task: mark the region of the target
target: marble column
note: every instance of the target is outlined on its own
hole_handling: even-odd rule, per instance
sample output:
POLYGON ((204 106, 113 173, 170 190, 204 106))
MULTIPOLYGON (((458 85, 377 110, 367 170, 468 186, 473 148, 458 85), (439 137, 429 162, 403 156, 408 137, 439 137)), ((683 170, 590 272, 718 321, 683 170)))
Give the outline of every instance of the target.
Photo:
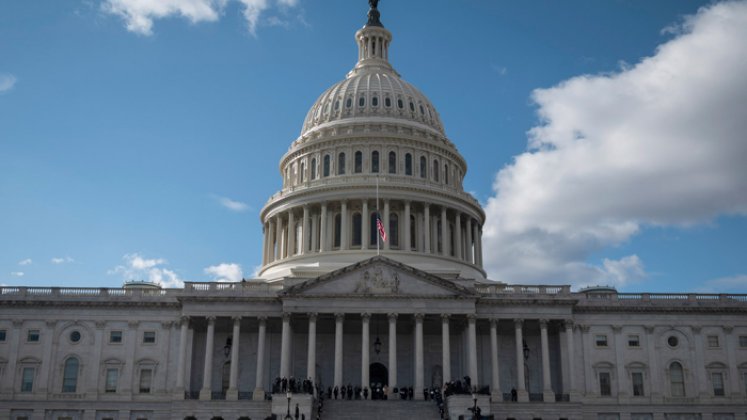
POLYGON ((480 228, 479 224, 475 222, 473 225, 473 238, 475 246, 474 247, 474 260, 476 265, 480 267, 482 266, 481 249, 481 243, 480 228))
POLYGON ((291 328, 290 324, 291 314, 286 312, 282 314, 281 350, 280 369, 279 377, 284 378, 290 378, 290 368, 291 360, 290 362, 291 352, 291 328))
POLYGON ((312 381, 312 385, 316 383, 316 327, 317 313, 309 313, 308 336, 307 361, 307 378, 312 381))
POLYGON ((265 397, 264 380, 264 361, 265 351, 266 329, 266 317, 258 317, 258 333, 257 356, 255 386, 252 399, 256 401, 263 401, 265 397))
POLYGON ((473 256, 473 244, 472 225, 472 221, 471 217, 467 217, 465 228, 466 236, 466 260, 470 263, 474 263, 473 256))
POLYGON ((340 243, 340 250, 347 250, 349 241, 348 240, 348 214, 347 201, 342 199, 341 204, 341 220, 340 243))
POLYGON ((311 242, 309 248, 310 252, 314 252, 314 253, 318 252, 319 248, 319 226, 320 218, 315 214, 311 216, 311 242))
POLYGON ((231 355, 229 385, 226 395, 226 400, 238 400, 238 383, 239 361, 240 328, 241 320, 241 316, 235 316, 233 319, 233 326, 231 346, 231 355))
MULTIPOLYGON (((660 372, 658 357, 659 355, 658 348, 658 344, 656 343, 655 328, 653 325, 648 325, 643 327, 646 333, 646 347, 648 352, 649 372, 660 372)), ((652 403, 659 403, 663 402, 661 375, 650 374, 651 382, 651 399, 652 403)), ((572 394, 575 389, 572 384, 572 394)), ((571 401, 573 401, 573 397, 571 397, 571 401)))
POLYGON ((275 238, 275 242, 276 244, 274 258, 275 260, 279 260, 283 259, 283 238, 282 240, 283 223, 279 215, 274 217, 276 221, 275 225, 276 229, 275 238))
POLYGON ((296 239, 295 216, 293 210, 289 210, 288 213, 287 243, 287 255, 288 257, 292 256, 296 254, 296 239))
MULTIPOLYGON (((729 381, 727 397, 730 394, 733 399, 743 398, 743 391, 740 391, 740 383, 741 376, 737 364, 735 350, 739 348, 739 337, 733 332, 734 330, 733 326, 724 324, 723 329, 725 336, 725 346, 727 353, 728 371, 727 376, 729 381)), ((742 376, 747 373, 741 372, 742 376)))
POLYGON ((574 346, 575 342, 574 335, 574 327, 573 320, 569 320, 564 321, 565 327, 567 355, 568 377, 569 388, 568 392, 570 401, 576 401, 578 398, 578 390, 576 389, 575 352, 574 346))
POLYGON ((476 326, 476 318, 474 314, 467 315, 468 325, 468 363, 469 375, 472 381, 473 387, 478 385, 477 353, 476 326))
POLYGON ((275 225, 274 218, 271 218, 268 223, 268 227, 269 233, 268 231, 267 256, 267 260, 268 264, 273 262, 276 260, 275 255, 275 236, 274 238, 275 230, 275 225))
POLYGON ((632 394, 632 388, 627 374, 626 373, 624 356, 625 352, 624 342, 621 336, 622 326, 620 325, 612 325, 613 334, 612 337, 612 348, 614 349, 615 361, 617 372, 616 374, 618 383, 617 392, 618 401, 623 402, 632 394))
POLYGON ((366 251, 369 247, 370 237, 371 220, 368 208, 368 200, 363 199, 362 202, 362 234, 361 249, 366 251))
POLYGON ((420 400, 424 399, 423 395, 424 379, 423 342, 423 322, 424 314, 414 314, 415 322, 415 376, 414 399, 420 400))
POLYGON ((383 250, 390 250, 390 245, 392 233, 390 227, 390 203, 388 199, 384 199, 384 210, 383 221, 387 235, 387 240, 383 244, 383 250))
POLYGON ((441 207, 441 219, 440 217, 441 228, 442 236, 441 234, 442 246, 442 255, 446 256, 450 255, 450 247, 449 226, 447 216, 447 211, 446 207, 441 207))
POLYGON ((555 402, 555 395, 551 383, 550 361, 549 356, 549 350, 548 333, 547 329, 548 325, 548 320, 544 319, 540 319, 540 326, 541 349, 542 367, 543 389, 543 400, 546 402, 555 402))
POLYGON ((430 205, 426 203, 424 206, 424 219, 423 223, 424 243, 424 253, 431 253, 431 239, 430 234, 431 230, 430 213, 430 205))
POLYGON ((389 323, 388 344, 388 388, 391 394, 393 388, 397 387, 397 332, 397 319, 398 315, 395 313, 390 313, 388 316, 389 323))
POLYGON ((323 202, 321 206, 320 227, 319 232, 320 240, 320 244, 319 248, 320 252, 324 252, 328 250, 327 237, 328 237, 327 226, 327 204, 323 202))
POLYGON ((516 357, 517 383, 516 385, 518 401, 523 402, 528 402, 529 400, 528 391, 525 385, 525 362, 523 354, 523 319, 514 319, 515 331, 516 357))
POLYGON ((450 341, 449 322, 450 314, 441 314, 442 322, 442 361, 443 381, 442 386, 446 383, 451 381, 451 368, 450 345, 450 341))
POLYGON ((500 388, 499 371, 498 342, 497 327, 498 319, 492 318, 490 321, 491 368, 491 394, 494 402, 498 402, 502 401, 502 394, 500 388))
POLYGON ((412 246, 411 241, 411 234, 410 236, 411 228, 411 210, 409 201, 405 201, 404 204, 404 246, 403 250, 410 251, 412 246))
POLYGON ((207 328, 206 341, 205 358, 202 389, 201 389, 199 397, 200 400, 212 400, 212 375, 213 355, 214 339, 215 321, 216 319, 213 315, 206 318, 208 323, 207 328))
POLYGON ((369 342, 370 338, 369 331, 370 314, 366 313, 361 314, 362 319, 361 348, 361 388, 369 387, 370 383, 369 373, 370 375, 369 346, 370 346, 369 342))
POLYGON ((189 322, 189 317, 185 316, 180 318, 181 323, 180 327, 179 350, 176 379, 176 387, 174 397, 180 399, 184 399, 185 385, 184 377, 186 360, 187 344, 187 338, 189 322))
POLYGON ((457 211, 455 215, 454 232, 455 238, 454 242, 455 248, 455 252, 454 252, 456 259, 463 260, 462 246, 461 223, 461 214, 457 211))
POLYGON ((340 313, 335 313, 335 342, 334 365, 334 380, 333 386, 341 387, 343 384, 343 328, 344 314, 340 313))
POLYGON ((269 239, 268 230, 268 224, 265 222, 262 227, 263 239, 262 262, 263 266, 267 264, 268 262, 268 237, 269 239))
POLYGON ((308 250, 309 246, 309 239, 310 237, 309 232, 310 228, 310 224, 309 205, 303 205, 303 216, 301 236, 301 244, 300 251, 301 255, 305 255, 308 250))

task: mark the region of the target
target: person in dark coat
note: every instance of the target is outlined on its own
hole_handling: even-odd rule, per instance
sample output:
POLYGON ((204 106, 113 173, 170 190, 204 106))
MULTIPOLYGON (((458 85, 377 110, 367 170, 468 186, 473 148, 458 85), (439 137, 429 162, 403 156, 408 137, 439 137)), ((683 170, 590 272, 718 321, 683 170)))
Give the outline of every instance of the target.
POLYGON ((364 387, 363 392, 364 399, 367 400, 368 396, 368 387, 364 387))
POLYGON ((334 399, 337 400, 339 394, 339 390, 338 386, 335 386, 333 391, 334 399))

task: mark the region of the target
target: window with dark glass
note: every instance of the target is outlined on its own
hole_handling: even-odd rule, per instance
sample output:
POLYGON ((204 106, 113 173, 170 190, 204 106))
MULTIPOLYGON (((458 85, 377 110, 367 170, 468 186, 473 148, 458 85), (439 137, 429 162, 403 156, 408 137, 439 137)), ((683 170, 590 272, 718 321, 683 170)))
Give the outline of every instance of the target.
POLYGON ((711 379, 713 387, 714 396, 724 396, 725 394, 724 382, 723 377, 723 373, 719 372, 711 372, 711 379))
POLYGON ((685 397, 684 377, 682 365, 678 362, 672 362, 669 371, 670 377, 671 393, 673 397, 685 397))
POLYGON ((0 342, 4 342, 6 339, 6 330, 0 330, 0 342))
POLYGON ((352 105, 352 98, 347 98, 346 103, 346 108, 350 108, 352 105))
POLYGON ((154 331, 145 331, 143 334, 143 343, 146 344, 152 344, 156 342, 156 332, 154 331))
POLYGON ((372 99, 372 105, 373 107, 377 107, 378 105, 378 98, 377 96, 373 96, 372 99))
POLYGON ((33 392, 33 386, 35 371, 35 367, 24 367, 22 371, 21 392, 33 392))
POLYGON ((370 215, 370 221, 369 228, 370 232, 369 237, 369 245, 376 246, 377 242, 379 239, 377 225, 377 213, 373 211, 370 215))
POLYGON ((81 338, 81 334, 79 331, 75 330, 71 332, 69 336, 71 342, 75 343, 79 342, 81 338))
POLYGON ((449 168, 448 164, 445 164, 444 167, 444 182, 445 184, 449 184, 449 168))
POLYGON ((360 151, 356 151, 354 155, 354 172, 357 173, 362 173, 362 152, 360 151))
POLYGON ((388 157, 388 172, 391 174, 396 174, 397 172, 397 161, 396 154, 394 151, 390 151, 388 157))
POLYGON ((109 342, 112 343, 121 343, 123 338, 122 331, 118 330, 112 330, 114 331, 110 331, 109 342))
POLYGON ((329 155, 325 155, 323 159, 323 177, 328 177, 330 174, 330 157, 329 155))
POLYGON ((140 370, 139 385, 139 393, 151 393, 153 371, 149 368, 140 370))
POLYGON ((424 108, 421 104, 419 107, 421 115, 424 115, 425 113, 424 108))
POLYGON ((599 372, 599 377, 600 395, 605 396, 611 396, 611 380, 609 372, 599 372))
POLYGON ((391 107, 391 99, 388 97, 386 97, 385 100, 385 106, 387 107, 391 107))
POLYGON ((360 97, 359 100, 359 107, 364 107, 365 105, 365 97, 360 97))
POLYGON ((409 152, 405 156, 405 174, 409 176, 412 175, 412 156, 409 152))
POLYGON ((633 396, 645 396, 644 392, 643 373, 641 372, 632 372, 631 376, 633 389, 633 396))
POLYGON ((411 100, 409 103, 410 110, 413 112, 415 111, 414 103, 411 100))
POLYGON ((310 179, 312 180, 316 179, 317 167, 317 162, 315 158, 312 158, 311 162, 310 173, 310 179))
POLYGON ((739 336, 739 347, 743 348, 747 348, 747 335, 743 335, 739 336))
POLYGON ((338 99, 337 101, 335 101, 334 109, 336 112, 339 108, 340 103, 338 99))
POLYGON ((607 347, 608 343, 607 336, 602 334, 597 334, 599 335, 595 335, 595 345, 598 347, 607 347))
POLYGON ((301 162, 300 165, 300 181, 301 183, 305 182, 305 162, 301 162))
POLYGON ((40 339, 40 331, 35 329, 33 329, 27 331, 27 342, 38 342, 40 339))
POLYGON ((434 160, 433 163, 433 178, 435 182, 439 182, 439 164, 437 160, 434 160))
POLYGON ((360 213, 354 213, 352 217, 352 246, 361 246, 362 242, 362 217, 360 213))
POLYGON ((416 242, 416 219, 414 215, 411 215, 410 218, 410 244, 411 250, 415 250, 417 245, 416 242))
POLYGON ((707 338, 708 347, 711 348, 715 348, 719 347, 719 337, 716 335, 708 335, 707 338))
POLYGON ((374 151, 372 152, 371 165, 371 172, 374 173, 379 173, 379 153, 378 151, 374 151))
POLYGON ((420 177, 422 178, 426 178, 427 176, 427 169, 426 158, 422 156, 420 158, 420 177))
POLYGON ((112 393, 116 392, 118 380, 119 373, 119 369, 115 368, 107 368, 106 372, 105 383, 105 393, 112 393))
POLYGON ((402 99, 400 97, 397 101, 398 107, 399 109, 403 109, 404 108, 404 104, 402 99))
POLYGON ((338 161, 337 174, 340 175, 344 175, 345 173, 346 168, 345 163, 345 153, 339 153, 338 157, 338 161))
POLYGON ((628 338, 628 347, 635 348, 641 347, 640 346, 640 340, 639 335, 629 335, 628 338))
POLYGON ((78 375, 79 365, 78 359, 74 357, 69 357, 65 362, 63 372, 63 378, 62 393, 76 393, 78 375))
POLYGON ((387 232, 388 239, 391 247, 395 248, 399 248, 399 230, 398 215, 395 213, 390 213, 389 220, 389 232, 387 232))
POLYGON ((336 214, 334 220, 334 242, 333 246, 337 248, 341 247, 341 230, 342 226, 341 221, 341 216, 340 214, 336 214))

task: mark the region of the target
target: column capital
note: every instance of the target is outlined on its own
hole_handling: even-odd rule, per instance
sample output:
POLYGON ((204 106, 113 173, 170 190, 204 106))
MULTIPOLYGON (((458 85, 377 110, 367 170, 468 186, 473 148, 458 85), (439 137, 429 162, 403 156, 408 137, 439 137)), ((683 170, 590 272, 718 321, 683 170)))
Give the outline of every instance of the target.
POLYGON ((184 324, 189 325, 191 319, 190 316, 185 315, 181 315, 179 319, 179 323, 183 325, 184 324))
POLYGON ((170 320, 165 320, 167 321, 162 321, 161 324, 162 328, 167 329, 171 328, 174 323, 174 322, 170 320))
POLYGON ((206 316, 206 320, 207 320, 209 324, 214 324, 216 320, 216 316, 212 315, 208 316, 206 316))
POLYGON ((416 321, 422 322, 424 318, 425 315, 422 313, 415 313, 413 315, 416 321))
POLYGON ((567 319, 563 321, 565 328, 573 330, 574 326, 574 321, 571 319, 567 319))
POLYGON ((238 315, 235 315, 230 318, 235 322, 233 323, 240 323, 242 319, 242 316, 238 315))
POLYGON ((318 314, 319 313, 313 312, 309 312, 311 313, 307 313, 307 317, 308 316, 310 321, 316 321, 318 314))
POLYGON ((547 328, 549 321, 548 319, 542 318, 543 319, 539 319, 539 324, 541 329, 547 329, 547 328))
POLYGON ((586 324, 579 324, 578 326, 581 330, 582 332, 587 333, 590 331, 590 325, 586 324))
POLYGON ((139 321, 137 320, 132 320, 128 321, 128 327, 131 328, 137 328, 139 325, 139 321))
POLYGON ((308 203, 306 203, 302 205, 302 207, 303 209, 308 211, 309 207, 310 207, 308 203))
POLYGON ((614 324, 616 325, 611 325, 611 327, 614 333, 620 333, 622 329, 622 326, 618 324, 614 324))
POLYGON ((725 333, 730 334, 733 330, 733 325, 723 325, 722 328, 725 333))
POLYGON ((368 322, 370 320, 371 314, 366 312, 362 313, 361 312, 361 317, 364 322, 368 322))
POLYGON ((448 313, 444 313, 440 315, 441 317, 443 322, 448 322, 451 316, 452 315, 448 313))
POLYGON ((655 326, 653 325, 643 325, 644 329, 648 334, 652 334, 654 332, 655 328, 655 326))
POLYGON ((262 316, 257 316, 257 320, 258 320, 260 324, 266 324, 267 318, 267 316, 261 315, 262 316))
POLYGON ((23 320, 21 319, 15 318, 17 319, 12 319, 12 325, 17 328, 22 326, 23 322, 23 320))
POLYGON ((491 317, 489 320, 491 328, 492 327, 496 327, 498 323, 500 320, 499 318, 491 317))
POLYGON ((466 317, 468 321, 468 322, 473 323, 476 321, 476 314, 467 314, 466 317))
MULTIPOLYGON (((53 328, 56 326, 57 322, 57 320, 53 320, 47 320, 45 321, 45 325, 49 328, 53 328)), ((76 319, 75 323, 77 324, 78 322, 76 319)))
POLYGON ((283 322, 289 322, 292 314, 289 312, 283 312, 282 314, 282 318, 283 322))
POLYGON ((391 321, 396 321, 397 317, 398 319, 398 314, 396 313, 389 313, 388 315, 388 319, 391 321))
POLYGON ((692 325, 690 328, 693 333, 698 334, 701 332, 701 328, 703 328, 699 325, 692 325))
POLYGON ((343 313, 336 313, 334 314, 336 321, 342 321, 344 320, 345 314, 343 313))
POLYGON ((524 320, 520 318, 513 319, 515 328, 522 328, 523 326, 524 320))

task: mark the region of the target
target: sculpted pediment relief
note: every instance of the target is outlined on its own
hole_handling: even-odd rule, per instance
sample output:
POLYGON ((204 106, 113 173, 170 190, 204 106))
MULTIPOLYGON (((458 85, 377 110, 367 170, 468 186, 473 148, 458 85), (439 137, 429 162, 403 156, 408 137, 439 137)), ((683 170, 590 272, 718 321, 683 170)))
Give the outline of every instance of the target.
POLYGON ((467 289, 452 282, 427 273, 384 257, 379 256, 344 268, 294 286, 288 289, 284 295, 291 296, 328 296, 333 295, 356 296, 431 296, 436 297, 463 296, 471 294, 467 289))

